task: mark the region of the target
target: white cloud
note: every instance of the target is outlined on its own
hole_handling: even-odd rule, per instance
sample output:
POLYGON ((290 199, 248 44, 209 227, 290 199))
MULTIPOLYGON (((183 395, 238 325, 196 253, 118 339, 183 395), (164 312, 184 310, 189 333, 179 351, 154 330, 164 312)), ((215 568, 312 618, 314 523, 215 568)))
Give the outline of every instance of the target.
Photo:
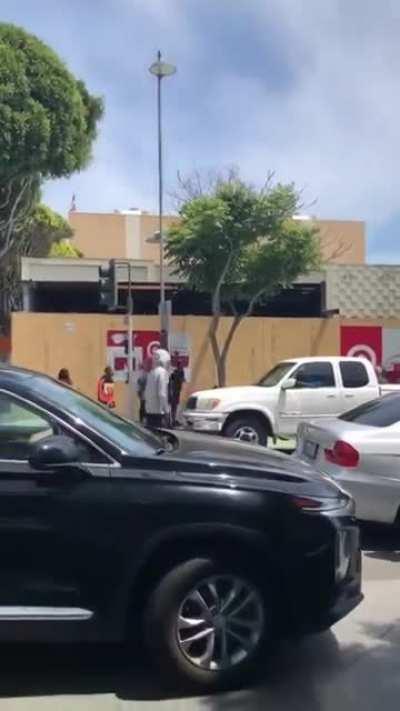
POLYGON ((243 169, 247 176, 262 178, 268 168, 275 169, 279 178, 296 181, 299 186, 307 186, 308 199, 317 198, 317 211, 325 216, 385 221, 398 211, 400 182, 398 159, 400 98, 399 89, 400 46, 398 39, 400 9, 392 5, 393 16, 387 4, 380 7, 372 2, 351 2, 352 13, 346 12, 347 4, 336 2, 327 5, 316 0, 300 3, 289 0, 280 0, 267 5, 262 17, 267 27, 272 15, 279 21, 293 58, 298 54, 305 58, 303 66, 299 66, 297 83, 287 92, 270 93, 262 80, 251 81, 229 76, 221 79, 214 96, 220 111, 226 106, 233 108, 233 96, 237 105, 236 115, 237 129, 228 128, 227 142, 231 141, 232 151, 227 144, 225 149, 243 169))
POLYGON ((45 194, 59 208, 60 198, 75 191, 82 209, 121 207, 135 203, 150 208, 156 203, 154 90, 146 68, 160 45, 167 59, 178 62, 178 75, 168 86, 166 113, 167 152, 166 169, 171 181, 177 167, 189 171, 200 166, 217 167, 236 163, 248 179, 259 180, 272 168, 281 180, 294 180, 299 187, 305 187, 305 200, 318 199, 313 211, 324 217, 364 219, 375 225, 385 224, 400 212, 399 137, 400 2, 389 0, 380 5, 373 0, 267 0, 221 0, 217 9, 226 8, 226 22, 213 28, 211 15, 216 0, 113 0, 116 21, 132 24, 132 49, 122 29, 121 42, 107 48, 107 24, 102 25, 100 48, 94 32, 74 59, 75 64, 87 68, 88 84, 93 67, 91 44, 98 58, 104 53, 104 66, 110 65, 110 76, 96 75, 95 86, 103 87, 108 109, 94 163, 85 173, 71 179, 70 184, 53 184, 45 194), (265 64, 265 82, 250 35, 236 49, 246 61, 246 76, 240 76, 237 62, 233 71, 227 47, 236 22, 242 23, 241 11, 254 13, 258 35, 267 48, 273 41, 281 47, 274 64, 265 64), (211 73, 207 64, 208 50, 215 50, 215 44, 221 48, 220 61, 211 73), (279 87, 279 56, 292 73, 292 80, 279 87), (271 87, 271 73, 276 73, 278 86, 271 87), (208 9, 207 26, 200 10, 208 9), (124 91, 118 83, 118 70, 123 78, 124 91), (250 57, 254 64, 254 75, 249 70, 250 57))

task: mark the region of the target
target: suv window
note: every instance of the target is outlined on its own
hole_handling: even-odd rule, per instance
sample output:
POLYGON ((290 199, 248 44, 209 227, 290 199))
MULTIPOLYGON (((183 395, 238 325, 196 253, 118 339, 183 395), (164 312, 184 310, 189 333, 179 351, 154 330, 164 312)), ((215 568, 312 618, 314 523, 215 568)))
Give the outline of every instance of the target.
POLYGON ((293 375, 296 379, 296 387, 301 389, 308 388, 316 389, 330 387, 335 387, 335 381, 333 368, 331 364, 327 362, 313 362, 300 365, 293 375))
POLYGON ((345 388, 360 388, 369 384, 369 379, 366 366, 362 363, 347 361, 340 361, 340 369, 343 385, 345 388))
POLYGON ((400 396, 396 394, 392 394, 379 399, 367 402, 344 414, 339 419, 344 421, 376 427, 388 427, 395 424, 400 421, 400 396))
POLYGON ((25 461, 29 458, 32 445, 38 441, 54 434, 63 434, 74 439, 78 445, 81 452, 80 462, 85 463, 101 463, 105 461, 100 452, 88 445, 80 438, 76 437, 69 431, 64 429, 50 416, 45 415, 32 406, 17 399, 6 393, 0 393, 0 460, 15 461, 25 461))

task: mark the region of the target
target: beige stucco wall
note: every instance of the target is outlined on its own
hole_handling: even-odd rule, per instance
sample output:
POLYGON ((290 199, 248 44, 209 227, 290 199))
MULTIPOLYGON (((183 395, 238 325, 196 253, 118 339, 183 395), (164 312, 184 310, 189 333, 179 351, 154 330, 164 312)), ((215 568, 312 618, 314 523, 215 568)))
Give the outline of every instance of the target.
POLYGON ((115 213, 104 214, 100 213, 90 213, 70 212, 68 217, 70 224, 74 231, 74 244, 83 254, 85 258, 103 259, 108 260, 112 258, 126 258, 126 231, 125 216, 121 214, 115 213))
MULTIPOLYGON (((153 236, 155 232, 159 231, 159 219, 157 215, 144 214, 140 216, 140 231, 141 239, 142 259, 149 260, 159 263, 159 246, 156 244, 147 243, 147 239, 153 236)), ((163 219, 163 232, 166 232, 169 228, 177 219, 176 217, 166 216, 163 219)))
MULTIPOLYGON (((158 215, 143 213, 139 214, 129 213, 89 213, 71 212, 68 218, 75 233, 74 242, 87 258, 98 258, 102 259, 121 258, 143 259, 159 263, 159 245, 149 244, 146 240, 154 235, 159 227, 158 215)), ((339 264, 365 264, 365 227, 363 222, 357 221, 315 220, 314 223, 319 230, 323 260, 339 264)), ((163 225, 165 231, 177 220, 177 216, 165 216, 163 225)))
MULTIPOLYGON (((44 314, 19 312, 12 315, 12 363, 40 371, 55 376, 61 367, 69 368, 76 387, 93 397, 96 392, 96 381, 105 366, 106 330, 124 328, 124 317, 95 314, 44 314)), ((228 364, 228 384, 243 384, 253 382, 264 373, 275 363, 284 358, 311 355, 333 355, 339 352, 339 320, 249 318, 240 326, 232 346, 228 364)), ((216 384, 215 369, 207 338, 209 319, 205 317, 173 317, 172 331, 188 333, 191 345, 192 381, 186 390, 212 387, 216 384)), ((158 317, 139 316, 134 319, 134 328, 138 330, 158 330, 158 317)), ((126 411, 127 385, 117 384, 117 395, 121 411, 126 411)), ((230 319, 226 317, 222 323, 222 332, 229 327, 230 319)))
POLYGON ((359 221, 316 220, 313 222, 319 230, 322 256, 323 261, 338 264, 364 264, 366 260, 365 229, 364 223, 359 221))

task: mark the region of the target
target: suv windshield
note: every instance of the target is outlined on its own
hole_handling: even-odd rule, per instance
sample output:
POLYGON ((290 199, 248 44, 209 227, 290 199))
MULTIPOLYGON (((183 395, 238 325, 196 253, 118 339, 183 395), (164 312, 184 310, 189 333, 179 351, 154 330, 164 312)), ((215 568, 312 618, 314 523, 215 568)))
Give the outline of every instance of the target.
POLYGON ((72 389, 44 376, 33 375, 26 384, 27 388, 33 393, 40 394, 55 407, 65 409, 75 418, 79 418, 82 422, 128 454, 135 456, 152 454, 164 446, 163 440, 137 424, 125 419, 91 399, 72 389))
POLYGON ((272 387, 278 384, 290 370, 294 367, 295 363, 293 362, 284 362, 278 364, 263 377, 256 385, 264 387, 272 387))

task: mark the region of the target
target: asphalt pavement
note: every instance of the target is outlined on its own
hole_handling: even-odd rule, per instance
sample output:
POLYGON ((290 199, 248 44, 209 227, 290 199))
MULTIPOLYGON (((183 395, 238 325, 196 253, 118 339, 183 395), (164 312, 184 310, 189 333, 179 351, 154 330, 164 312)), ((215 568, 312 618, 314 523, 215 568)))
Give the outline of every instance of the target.
POLYGON ((125 650, 118 647, 100 647, 86 646, 74 647, 17 645, 0 647, 0 711, 45 711, 50 710, 64 711, 223 711, 347 711, 361 707, 366 711, 397 708, 400 688, 400 532, 377 528, 363 530, 365 600, 359 608, 329 632, 279 647, 259 685, 244 690, 201 698, 188 698, 180 694, 168 694, 147 669, 137 649, 135 662, 129 661, 125 650))

